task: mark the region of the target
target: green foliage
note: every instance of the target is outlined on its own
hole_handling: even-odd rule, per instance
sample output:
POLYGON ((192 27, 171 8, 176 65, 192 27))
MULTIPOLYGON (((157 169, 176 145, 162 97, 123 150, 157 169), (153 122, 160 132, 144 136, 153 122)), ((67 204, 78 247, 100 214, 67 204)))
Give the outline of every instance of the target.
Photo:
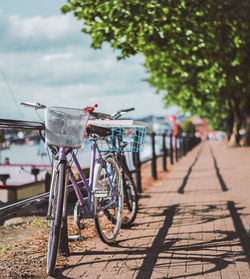
POLYGON ((189 120, 188 119, 183 122, 182 130, 185 134, 190 136, 194 136, 196 131, 196 127, 195 124, 194 124, 189 120))
POLYGON ((47 227, 47 222, 43 220, 37 216, 33 216, 34 220, 34 226, 40 227, 46 225, 47 227))
POLYGON ((82 31, 90 35, 92 39, 92 47, 100 48, 104 42, 108 42, 114 49, 120 50, 119 60, 141 52, 145 57, 145 66, 150 76, 147 80, 158 92, 162 91, 166 94, 165 99, 166 105, 177 104, 185 110, 202 117, 206 117, 214 122, 221 123, 233 113, 236 120, 244 118, 248 110, 247 104, 250 97, 250 70, 249 66, 250 62, 250 23, 249 19, 250 1, 223 0, 219 1, 161 0, 68 0, 68 4, 61 8, 63 13, 72 12, 77 19, 83 21, 83 27, 82 31))

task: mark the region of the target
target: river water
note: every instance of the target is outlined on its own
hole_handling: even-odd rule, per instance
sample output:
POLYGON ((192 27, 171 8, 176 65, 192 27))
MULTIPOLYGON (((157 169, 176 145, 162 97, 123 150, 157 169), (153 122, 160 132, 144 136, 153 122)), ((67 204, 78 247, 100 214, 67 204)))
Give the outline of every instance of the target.
MULTIPOLYGON (((37 144, 33 145, 25 145, 27 144, 19 145, 13 145, 8 149, 0 150, 0 163, 3 163, 6 157, 8 157, 11 164, 51 164, 45 148, 43 151, 43 156, 38 155, 39 151, 41 151, 41 147, 37 144)), ((77 155, 79 162, 82 167, 90 167, 90 155, 91 155, 89 150, 79 149, 77 155)), ((151 141, 150 137, 147 137, 144 146, 144 148, 140 155, 141 160, 143 160, 151 157, 152 152, 151 145, 151 141)), ((131 167, 133 167, 132 165, 131 154, 127 154, 131 167)), ((160 152, 159 148, 160 144, 156 144, 156 153, 160 152)))

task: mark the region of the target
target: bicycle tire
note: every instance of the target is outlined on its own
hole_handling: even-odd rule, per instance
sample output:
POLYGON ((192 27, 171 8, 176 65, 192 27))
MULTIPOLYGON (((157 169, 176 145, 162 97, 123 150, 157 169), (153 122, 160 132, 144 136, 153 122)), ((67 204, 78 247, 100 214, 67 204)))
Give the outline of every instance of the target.
POLYGON ((61 162, 58 167, 58 172, 56 173, 57 177, 55 183, 57 183, 53 197, 52 201, 51 217, 49 221, 50 228, 48 242, 47 265, 47 274, 49 275, 53 275, 56 263, 56 259, 60 241, 61 230, 62 224, 62 218, 63 206, 65 187, 65 180, 66 166, 64 162, 61 162))
POLYGON ((121 226, 122 220, 123 198, 123 189, 121 181, 120 168, 115 157, 111 153, 104 158, 105 162, 106 170, 103 164, 99 163, 96 167, 95 172, 94 195, 94 201, 97 211, 95 218, 95 224, 97 232, 100 238, 104 243, 108 244, 112 244, 116 239, 118 235, 121 226), (102 186, 106 187, 108 193, 106 197, 98 197, 97 192, 102 186), (98 212, 98 209, 110 203, 110 201, 114 201, 116 197, 116 202, 111 206, 103 210, 98 212), (113 191, 110 183, 110 179, 114 186, 113 191), (107 174, 108 168, 109 170, 107 174))
POLYGON ((124 197, 123 212, 122 223, 121 228, 129 228, 136 218, 136 217, 138 210, 138 200, 137 189, 131 174, 130 171, 123 167, 123 172, 122 177, 123 183, 124 197))

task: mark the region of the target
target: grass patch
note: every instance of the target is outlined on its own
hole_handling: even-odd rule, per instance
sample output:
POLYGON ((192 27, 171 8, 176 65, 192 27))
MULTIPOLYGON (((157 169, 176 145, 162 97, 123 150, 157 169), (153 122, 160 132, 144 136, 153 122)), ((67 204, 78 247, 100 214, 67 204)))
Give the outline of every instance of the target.
POLYGON ((37 216, 33 216, 34 220, 34 224, 33 222, 34 226, 40 227, 43 226, 47 224, 47 221, 45 221, 41 219, 37 216))
POLYGON ((2 247, 0 251, 1 254, 3 254, 8 250, 10 249, 10 245, 9 245, 2 247))

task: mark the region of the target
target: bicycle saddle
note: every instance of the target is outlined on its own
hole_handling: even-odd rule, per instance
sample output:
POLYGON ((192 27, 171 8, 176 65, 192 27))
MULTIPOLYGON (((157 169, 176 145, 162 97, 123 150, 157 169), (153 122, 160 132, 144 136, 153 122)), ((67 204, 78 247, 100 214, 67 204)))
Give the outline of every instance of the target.
POLYGON ((88 135, 93 134, 95 134, 99 136, 104 137, 111 135, 112 135, 112 130, 110 128, 95 126, 96 125, 91 125, 91 126, 86 128, 86 130, 88 134, 88 135))

